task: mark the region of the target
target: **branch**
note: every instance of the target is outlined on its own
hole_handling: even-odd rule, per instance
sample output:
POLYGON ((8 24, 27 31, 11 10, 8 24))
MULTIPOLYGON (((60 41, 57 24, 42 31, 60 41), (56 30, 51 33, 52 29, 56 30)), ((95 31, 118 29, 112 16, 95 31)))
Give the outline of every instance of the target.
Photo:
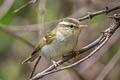
POLYGON ((2 4, 0 6, 0 19, 5 16, 5 15, 11 7, 15 1, 16 0, 4 0, 2 4))
POLYGON ((113 38, 107 43, 108 44, 103 47, 105 48, 101 50, 100 49, 99 54, 97 54, 88 59, 83 63, 81 63, 82 68, 81 66, 80 71, 81 72, 85 72, 83 71, 87 70, 97 62, 95 61, 98 61, 106 52, 107 54, 108 49, 117 41, 120 39, 119 35, 120 31, 119 30, 115 32, 117 33, 113 34, 115 35, 111 37, 113 38), (83 66, 86 65, 88 66, 83 66))
MULTIPOLYGON (((49 74, 53 73, 67 69, 68 69, 75 66, 84 61, 93 55, 100 49, 104 46, 113 34, 119 27, 120 25, 120 14, 115 14, 114 16, 113 14, 113 19, 114 17, 115 21, 109 28, 105 30, 103 34, 95 41, 89 45, 85 47, 83 47, 83 48, 79 50, 79 55, 84 52, 87 51, 95 46, 97 46, 89 55, 82 59, 81 59, 78 61, 72 64, 61 68, 57 70, 52 70, 55 68, 54 65, 51 66, 43 71, 44 72, 39 73, 32 78, 30 79, 32 80, 36 80, 41 78, 49 74)), ((76 56, 78 55, 72 54, 71 54, 66 57, 58 61, 58 64, 61 64, 75 57, 76 56)))
POLYGON ((27 1, 29 2, 23 5, 19 8, 13 11, 13 13, 16 13, 20 11, 31 4, 36 3, 38 1, 36 0, 29 0, 31 1, 27 1))
POLYGON ((120 6, 116 6, 118 7, 110 8, 107 7, 103 10, 102 10, 92 13, 89 12, 88 15, 85 16, 81 18, 78 18, 79 21, 82 21, 87 19, 91 19, 96 16, 102 14, 106 13, 107 14, 113 11, 120 9, 120 6))

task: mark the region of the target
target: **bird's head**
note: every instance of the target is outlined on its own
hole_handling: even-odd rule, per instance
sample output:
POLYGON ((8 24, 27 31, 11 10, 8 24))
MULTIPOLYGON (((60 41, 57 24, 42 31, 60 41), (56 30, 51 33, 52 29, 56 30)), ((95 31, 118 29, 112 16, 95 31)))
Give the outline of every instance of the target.
POLYGON ((58 28, 61 28, 61 31, 63 31, 67 33, 68 31, 68 33, 71 32, 77 32, 81 30, 82 29, 87 27, 87 25, 80 25, 80 24, 79 20, 72 18, 64 18, 66 19, 62 19, 64 20, 58 23, 58 28))

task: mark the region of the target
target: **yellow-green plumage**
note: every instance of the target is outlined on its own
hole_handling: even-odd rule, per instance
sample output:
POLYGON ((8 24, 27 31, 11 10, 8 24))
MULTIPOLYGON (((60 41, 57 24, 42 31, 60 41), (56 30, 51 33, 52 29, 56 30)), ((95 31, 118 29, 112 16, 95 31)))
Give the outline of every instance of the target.
POLYGON ((49 33, 45 36, 46 40, 46 43, 49 44, 54 40, 56 33, 56 29, 55 29, 49 33))

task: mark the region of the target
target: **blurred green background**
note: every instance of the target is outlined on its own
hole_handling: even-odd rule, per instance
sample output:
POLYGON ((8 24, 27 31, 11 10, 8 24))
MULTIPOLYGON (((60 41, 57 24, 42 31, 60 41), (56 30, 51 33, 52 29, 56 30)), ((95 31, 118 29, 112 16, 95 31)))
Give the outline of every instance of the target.
MULTIPOLYGON (((45 3, 39 3, 39 1, 45 1, 43 0, 38 0, 38 2, 31 4, 17 12, 18 13, 13 13, 14 11, 30 1, 31 0, 0 0, 0 80, 27 80, 34 63, 32 64, 26 64, 22 65, 21 63, 24 59, 30 55, 29 53, 32 51, 33 47, 28 44, 15 36, 11 35, 11 33, 17 35, 21 37, 25 40, 34 45, 38 42, 41 37, 47 32, 54 28, 57 22, 62 19, 66 17, 72 17, 77 18, 81 17, 85 15, 89 12, 94 12, 103 9, 107 6, 113 8, 111 7, 119 6, 120 2, 119 0, 46 0, 45 3), (44 32, 41 27, 42 21, 44 21, 44 32)), ((104 48, 97 53, 99 53, 101 57, 97 60, 96 59, 94 64, 90 66, 86 65, 87 64, 82 64, 74 69, 78 72, 72 72, 74 71, 68 72, 70 73, 64 71, 56 74, 51 75, 41 79, 42 80, 67 80, 65 79, 72 80, 82 80, 76 74, 81 74, 85 79, 86 80, 95 80, 97 76, 105 66, 120 49, 120 30, 119 28, 110 40, 105 46, 104 48), (87 68, 83 67, 85 66, 89 66, 87 68), (71 74, 75 74, 74 75, 71 76, 71 74)), ((109 19, 106 14, 105 16, 104 14, 102 15, 97 16, 90 20, 90 19, 80 22, 83 24, 88 24, 89 27, 82 32, 79 39, 77 47, 77 49, 95 40, 100 35, 101 31, 103 31, 108 27, 109 27, 113 20, 109 19)), ((119 78, 120 72, 120 65, 119 60, 117 64, 105 78, 105 80, 120 80, 120 76, 119 78)), ((47 67, 48 66, 48 62, 43 58, 42 59, 36 72, 36 73, 41 71, 47 67)), ((120 13, 120 9, 109 14, 110 16, 114 13, 120 13)))

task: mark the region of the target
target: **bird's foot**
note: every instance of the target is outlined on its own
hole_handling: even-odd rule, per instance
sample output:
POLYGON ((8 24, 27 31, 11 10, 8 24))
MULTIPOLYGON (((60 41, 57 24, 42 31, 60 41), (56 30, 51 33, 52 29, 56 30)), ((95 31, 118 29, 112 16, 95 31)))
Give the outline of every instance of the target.
POLYGON ((56 70, 57 68, 60 64, 59 65, 56 61, 52 60, 51 61, 55 67, 56 70))
POLYGON ((75 56, 79 55, 79 51, 73 51, 71 52, 75 54, 75 56))

